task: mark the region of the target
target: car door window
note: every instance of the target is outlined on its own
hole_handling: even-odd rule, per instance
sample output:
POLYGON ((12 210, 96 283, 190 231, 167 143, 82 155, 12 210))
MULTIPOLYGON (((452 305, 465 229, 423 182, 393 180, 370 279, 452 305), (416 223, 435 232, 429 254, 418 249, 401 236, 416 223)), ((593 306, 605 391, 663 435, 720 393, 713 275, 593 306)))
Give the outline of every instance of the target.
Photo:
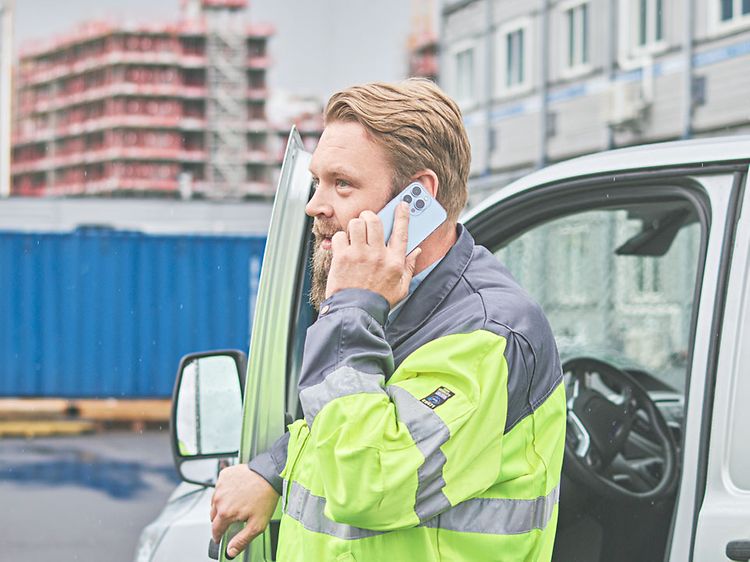
MULTIPOLYGON (((523 232, 491 249, 544 310, 554 331, 565 372, 569 365, 584 365, 586 385, 620 405, 631 396, 597 368, 602 362, 631 377, 643 388, 667 423, 678 455, 683 428, 686 381, 688 377, 697 279, 704 233, 697 213, 686 200, 676 199, 657 203, 632 202, 609 208, 585 208, 526 227, 523 232), (574 363, 582 358, 593 361, 574 363)), ((629 501, 614 494, 604 494, 580 481, 582 476, 571 471, 567 455, 563 470, 563 481, 555 560, 597 561, 602 560, 663 560, 675 498, 674 489, 650 502, 629 501)), ((647 426, 644 413, 639 411, 626 443, 607 466, 596 468, 627 492, 636 495, 648 490, 649 475, 657 482, 664 467, 658 440, 647 426)), ((579 449, 584 435, 571 426, 569 417, 567 445, 571 451, 579 449)), ((579 378, 567 371, 565 378, 569 398, 576 396, 579 378)))
MULTIPOLYGON (((635 248, 629 251, 623 245, 641 235, 653 219, 634 208, 593 210, 559 218, 535 227, 496 251, 496 255, 511 271, 524 288, 541 304, 551 323, 561 354, 602 353, 617 359, 627 366, 641 367, 661 383, 679 393, 684 393, 687 368, 687 357, 701 233, 698 221, 688 222, 680 226, 661 255, 648 255, 664 248, 635 248)), ((670 214, 666 203, 660 211, 653 207, 648 214, 654 216, 670 214)))

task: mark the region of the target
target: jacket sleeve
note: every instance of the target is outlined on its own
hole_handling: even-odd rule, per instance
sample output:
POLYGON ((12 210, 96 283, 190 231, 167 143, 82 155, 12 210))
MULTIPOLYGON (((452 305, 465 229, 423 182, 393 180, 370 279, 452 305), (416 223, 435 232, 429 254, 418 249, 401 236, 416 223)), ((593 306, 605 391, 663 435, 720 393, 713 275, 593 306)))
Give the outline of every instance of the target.
POLYGON ((290 436, 288 431, 273 443, 269 449, 250 460, 248 467, 261 476, 274 488, 277 493, 281 495, 282 491, 282 480, 281 473, 286 463, 287 457, 287 448, 290 436))
POLYGON ((350 289, 339 292, 323 303, 321 316, 308 332, 300 382, 300 399, 310 432, 308 445, 320 469, 326 501, 325 514, 332 520, 362 528, 382 531, 411 527, 427 521, 451 507, 488 489, 499 477, 502 455, 502 439, 506 422, 508 362, 506 355, 507 339, 485 330, 439 337, 416 350, 393 372, 393 355, 382 330, 389 310, 386 299, 369 291, 350 289))

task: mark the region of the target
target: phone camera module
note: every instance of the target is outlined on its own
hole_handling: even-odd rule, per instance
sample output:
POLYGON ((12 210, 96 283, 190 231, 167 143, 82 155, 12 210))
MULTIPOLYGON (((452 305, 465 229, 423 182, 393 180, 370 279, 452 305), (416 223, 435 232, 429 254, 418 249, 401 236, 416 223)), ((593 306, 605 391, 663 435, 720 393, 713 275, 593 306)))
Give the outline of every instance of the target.
POLYGON ((421 188, 418 186, 414 186, 411 191, 412 195, 416 197, 420 195, 421 193, 421 188))
POLYGON ((424 208, 425 206, 425 201, 421 199, 418 199, 415 203, 416 208, 420 210, 424 208))
POLYGON ((408 194, 403 197, 403 201, 409 204, 412 202, 412 197, 408 194))

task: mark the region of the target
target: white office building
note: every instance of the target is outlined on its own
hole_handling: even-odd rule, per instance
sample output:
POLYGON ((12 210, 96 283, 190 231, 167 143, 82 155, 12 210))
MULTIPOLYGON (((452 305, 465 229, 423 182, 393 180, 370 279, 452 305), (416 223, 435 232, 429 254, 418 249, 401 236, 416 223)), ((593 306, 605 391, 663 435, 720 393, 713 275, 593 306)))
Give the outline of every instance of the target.
POLYGON ((750 0, 444 0, 442 4, 442 86, 461 103, 473 150, 471 180, 472 200, 539 166, 583 154, 620 146, 680 138, 750 132, 750 0))

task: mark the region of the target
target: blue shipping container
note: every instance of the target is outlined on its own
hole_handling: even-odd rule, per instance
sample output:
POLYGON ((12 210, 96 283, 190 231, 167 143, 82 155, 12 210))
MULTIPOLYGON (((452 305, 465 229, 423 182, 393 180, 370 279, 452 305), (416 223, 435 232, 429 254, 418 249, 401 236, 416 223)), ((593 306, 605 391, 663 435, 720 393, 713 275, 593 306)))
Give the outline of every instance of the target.
POLYGON ((157 236, 103 229, 82 229, 69 233, 36 233, 0 232, 0 396, 113 397, 169 397, 180 357, 189 352, 222 348, 247 350, 265 237, 226 236, 157 236))

